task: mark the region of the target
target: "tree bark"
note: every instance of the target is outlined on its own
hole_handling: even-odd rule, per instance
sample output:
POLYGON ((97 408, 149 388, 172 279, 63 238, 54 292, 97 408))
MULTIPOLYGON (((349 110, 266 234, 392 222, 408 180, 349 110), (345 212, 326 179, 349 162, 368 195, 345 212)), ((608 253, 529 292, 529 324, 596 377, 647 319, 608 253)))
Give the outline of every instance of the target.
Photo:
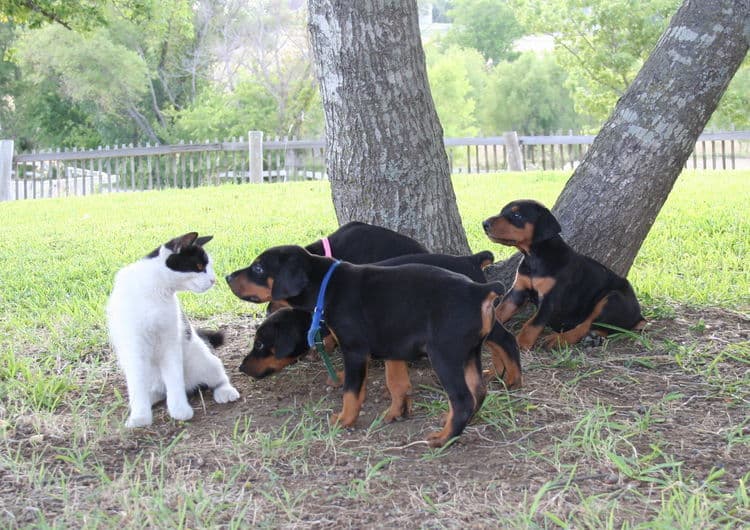
MULTIPOLYGON (((574 249, 600 261, 622 275, 627 274, 640 248, 696 143, 697 139, 717 106, 725 90, 747 53, 750 36, 750 0, 685 0, 633 82, 618 102, 613 113, 595 139, 589 151, 564 188, 553 209, 563 229, 563 236, 574 249)), ((512 264, 504 263, 492 267, 489 275, 494 278, 507 278, 512 264)))
POLYGON ((325 116, 327 151, 327 166, 334 206, 339 223, 355 220, 370 222, 393 229, 417 239, 432 251, 465 254, 469 248, 458 210, 440 125, 429 88, 419 30, 417 5, 414 0, 394 2, 387 0, 309 0, 309 30, 320 84, 325 116))

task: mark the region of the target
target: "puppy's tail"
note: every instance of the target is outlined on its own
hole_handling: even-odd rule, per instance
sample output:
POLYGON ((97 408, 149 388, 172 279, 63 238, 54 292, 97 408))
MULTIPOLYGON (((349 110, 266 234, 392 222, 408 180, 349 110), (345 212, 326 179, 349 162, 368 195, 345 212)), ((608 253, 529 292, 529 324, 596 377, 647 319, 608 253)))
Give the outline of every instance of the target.
POLYGON ((214 348, 218 348, 224 344, 224 333, 220 331, 211 331, 203 329, 196 330, 196 332, 200 338, 209 344, 214 348))
POLYGON ((482 251, 471 256, 473 262, 481 269, 483 269, 495 262, 494 261, 494 256, 492 252, 488 251, 482 251))

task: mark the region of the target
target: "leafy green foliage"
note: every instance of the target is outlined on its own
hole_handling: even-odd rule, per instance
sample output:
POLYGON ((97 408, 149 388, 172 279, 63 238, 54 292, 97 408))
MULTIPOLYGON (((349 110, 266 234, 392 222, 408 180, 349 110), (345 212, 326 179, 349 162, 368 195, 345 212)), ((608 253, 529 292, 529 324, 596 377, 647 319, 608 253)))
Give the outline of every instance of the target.
POLYGON ((432 95, 440 121, 443 127, 445 136, 475 136, 478 132, 476 113, 476 103, 486 84, 486 76, 483 59, 477 50, 453 47, 442 53, 428 55, 428 77, 430 81, 432 95))
POLYGON ((20 63, 27 73, 27 79, 33 83, 48 80, 60 86, 60 95, 75 103, 91 104, 99 112, 106 114, 116 113, 124 110, 145 93, 147 80, 147 67, 137 53, 113 42, 104 34, 97 31, 84 36, 69 31, 59 26, 49 26, 31 33, 26 33, 18 43, 20 63))
POLYGON ((566 75, 550 54, 540 55, 526 52, 515 62, 499 63, 490 75, 481 103, 480 123, 482 132, 490 134, 500 131, 518 131, 525 134, 539 134, 568 129, 578 129, 582 121, 575 111, 571 94, 564 86, 566 75))
POLYGON ((25 33, 18 42, 18 63, 25 73, 24 80, 27 92, 19 98, 20 108, 28 121, 22 124, 21 131, 33 139, 50 141, 62 146, 97 146, 105 136, 104 130, 125 118, 147 93, 148 73, 147 65, 137 53, 111 41, 103 30, 95 30, 85 35, 69 31, 57 25, 50 25, 43 28, 25 33))
POLYGON ((557 54, 557 59, 568 74, 568 83, 578 111, 603 120, 609 115, 616 101, 625 91, 650 53, 680 2, 679 0, 601 0, 594 2, 582 2, 578 0, 511 0, 515 13, 528 32, 553 35, 557 49, 566 52, 557 54))
POLYGON ((745 129, 750 128, 750 87, 750 59, 746 59, 730 83, 708 125, 709 128, 724 130, 734 127, 738 129, 745 129))
POLYGON ((514 59, 517 55, 513 50, 513 44, 515 40, 523 35, 523 29, 517 20, 507 0, 456 0, 448 13, 454 24, 445 39, 445 44, 477 49, 485 59, 494 63, 501 61, 514 59))
POLYGON ((269 118, 273 116, 276 109, 276 102, 266 90, 249 78, 238 83, 232 92, 218 92, 210 87, 206 88, 201 96, 193 105, 175 114, 175 138, 199 140, 247 136, 248 130, 262 130, 267 126, 269 118))
POLYGON ((0 22, 26 26, 32 28, 37 28, 50 23, 56 23, 68 29, 84 31, 107 24, 106 10, 115 9, 124 16, 135 19, 147 17, 150 9, 155 2, 148 0, 106 0, 102 1, 86 0, 0 0, 0 22))

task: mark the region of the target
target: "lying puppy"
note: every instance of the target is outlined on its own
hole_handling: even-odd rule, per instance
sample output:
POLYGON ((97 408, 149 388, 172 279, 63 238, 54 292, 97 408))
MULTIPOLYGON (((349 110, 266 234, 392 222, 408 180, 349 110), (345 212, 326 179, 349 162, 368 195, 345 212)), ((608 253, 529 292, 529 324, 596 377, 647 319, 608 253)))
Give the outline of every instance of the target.
POLYGON ((490 240, 505 245, 517 247, 523 254, 513 286, 495 312, 498 320, 504 323, 528 300, 537 305, 537 311, 523 326, 517 338, 519 347, 527 351, 533 346, 546 324, 556 332, 544 339, 546 348, 577 343, 594 328, 596 334, 605 336, 612 330, 596 325, 600 323, 630 330, 641 330, 645 324, 636 296, 629 282, 598 262, 573 250, 560 238, 561 226, 548 209, 536 201, 521 200, 508 203, 499 214, 484 221, 483 227, 490 240))
MULTIPOLYGON (((268 316, 256 331, 255 340, 252 350, 242 361, 239 370, 252 377, 259 379, 280 371, 285 367, 296 362, 310 351, 307 341, 307 334, 313 315, 303 310, 284 308, 268 316)), ((419 254, 398 257, 376 263, 381 266, 393 266, 411 263, 419 263, 436 266, 463 275, 476 282, 485 283, 486 279, 482 269, 494 262, 494 256, 488 250, 469 256, 457 256, 438 254, 419 254)), ((487 375, 501 374, 507 387, 512 388, 520 386, 522 381, 519 351, 514 336, 496 321, 484 344, 492 352, 493 368, 487 375)), ((400 417, 409 415, 411 410, 411 385, 408 379, 408 369, 407 365, 397 367, 393 364, 401 361, 386 361, 386 373, 399 373, 407 379, 396 384, 387 375, 386 382, 391 394, 391 407, 384 418, 387 423, 400 417)), ((333 350, 332 341, 325 347, 329 352, 333 350)))
POLYGON ((404 255, 427 253, 428 251, 422 244, 409 237, 389 229, 379 226, 356 221, 352 221, 342 226, 326 237, 307 245, 305 249, 312 254, 334 258, 356 264, 366 264, 404 255))
MULTIPOLYGON (((280 246, 265 251, 247 268, 233 273, 226 278, 234 294, 243 299, 256 302, 285 298, 291 307, 312 312, 319 297, 328 327, 340 346, 344 362, 344 394, 342 411, 332 417, 332 421, 348 427, 355 423, 365 396, 365 379, 369 357, 395 361, 409 361, 426 353, 449 398, 449 412, 443 429, 428 436, 428 443, 435 448, 441 446, 460 433, 483 402, 486 392, 481 371, 481 345, 495 323, 493 302, 504 291, 500 283, 481 284, 455 273, 429 265, 413 264, 388 267, 372 265, 355 265, 313 255, 298 246, 280 246)), ((403 374, 387 374, 386 378, 403 385, 403 374)))
MULTIPOLYGON (((420 243, 409 237, 389 229, 379 226, 357 221, 353 221, 345 224, 329 235, 306 246, 305 249, 312 254, 329 257, 356 264, 363 264, 372 263, 404 255, 425 254, 429 251, 420 243)), ((269 314, 286 305, 284 300, 270 302, 267 310, 269 314)))

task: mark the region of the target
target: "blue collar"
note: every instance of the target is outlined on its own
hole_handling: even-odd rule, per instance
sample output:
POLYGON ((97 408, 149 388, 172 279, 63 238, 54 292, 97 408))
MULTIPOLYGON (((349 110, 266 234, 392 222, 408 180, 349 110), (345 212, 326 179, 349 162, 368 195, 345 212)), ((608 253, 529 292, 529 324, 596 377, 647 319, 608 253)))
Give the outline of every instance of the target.
POLYGON ((326 273, 322 281, 312 317, 312 322, 307 334, 308 345, 312 348, 315 344, 315 336, 319 329, 322 321, 325 292, 333 272, 341 262, 339 260, 335 260, 326 273))

